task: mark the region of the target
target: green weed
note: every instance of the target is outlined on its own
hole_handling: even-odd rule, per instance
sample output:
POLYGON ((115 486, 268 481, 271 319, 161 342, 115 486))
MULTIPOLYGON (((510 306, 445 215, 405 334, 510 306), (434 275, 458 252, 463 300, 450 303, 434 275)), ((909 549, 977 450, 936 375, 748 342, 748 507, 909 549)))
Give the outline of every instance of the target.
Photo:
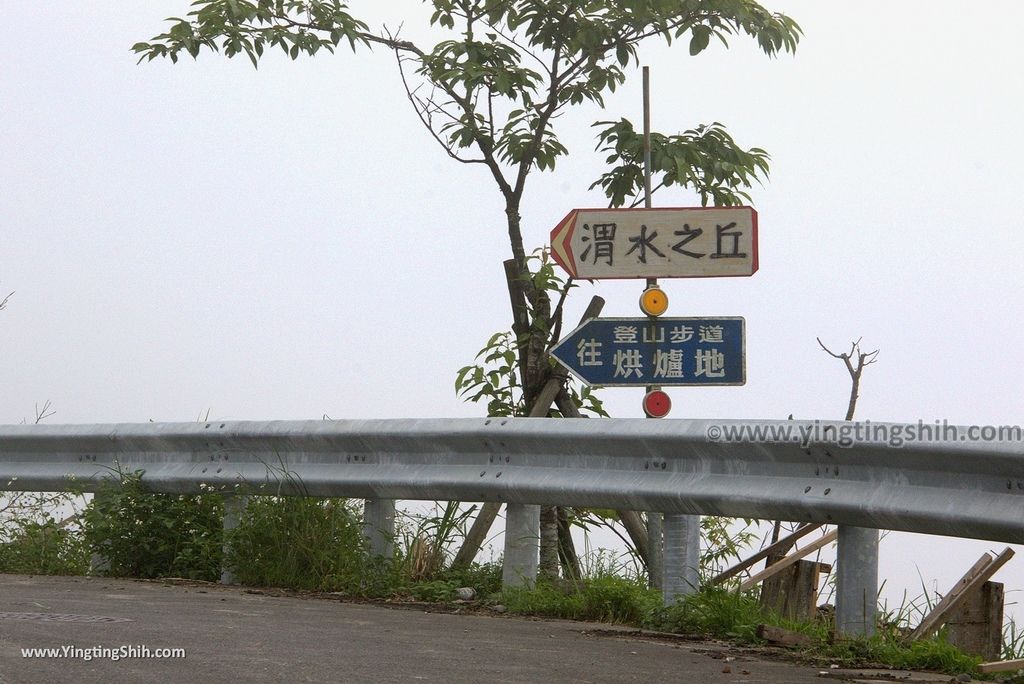
POLYGON ((440 574, 441 578, 452 583, 455 588, 468 587, 474 589, 478 597, 486 597, 501 591, 502 573, 502 566, 500 562, 475 563, 463 568, 450 568, 443 570, 440 574))
POLYGON ((533 589, 507 589, 502 592, 500 599, 510 613, 516 614, 619 623, 638 624, 661 605, 660 593, 646 588, 643 584, 620 577, 608 575, 581 581, 573 585, 558 586, 541 582, 533 589))
POLYGON ((918 669, 935 670, 951 674, 971 673, 982 660, 980 657, 967 655, 940 637, 905 643, 886 634, 880 634, 869 639, 839 640, 831 644, 821 644, 818 651, 836 661, 852 664, 861 663, 883 663, 890 667, 902 669, 918 669))
POLYGON ((50 517, 41 522, 33 520, 23 520, 15 521, 5 529, 6 541, 0 547, 0 572, 19 574, 57 575, 84 575, 88 568, 89 553, 78 530, 65 527, 50 517))
POLYGON ((367 561, 359 516, 349 501, 342 499, 318 499, 303 497, 251 497, 237 526, 227 537, 227 565, 233 572, 237 582, 250 585, 283 587, 307 590, 364 593, 364 575, 370 583, 387 568, 375 568, 367 561))
POLYGON ((1015 621, 1012 618, 1006 621, 1003 633, 1002 655, 1002 659, 1011 660, 1024 658, 1024 632, 1017 628, 1015 621))

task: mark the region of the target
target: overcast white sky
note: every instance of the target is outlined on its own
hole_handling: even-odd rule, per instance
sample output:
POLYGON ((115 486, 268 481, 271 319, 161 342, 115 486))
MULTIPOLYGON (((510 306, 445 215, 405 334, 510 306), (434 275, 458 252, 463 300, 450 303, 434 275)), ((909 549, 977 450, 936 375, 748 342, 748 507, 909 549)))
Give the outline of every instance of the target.
MULTIPOLYGON (((291 61, 275 54, 256 71, 246 62, 204 54, 198 62, 136 64, 130 46, 163 30, 162 18, 185 13, 188 1, 14 3, 0 0, 0 13, 18 20, 0 43, 0 293, 17 291, 0 317, 0 422, 18 423, 46 399, 57 411, 51 422, 182 421, 206 412, 219 419, 377 418, 479 416, 483 408, 459 402, 453 391, 454 374, 510 316, 500 262, 509 256, 500 197, 484 170, 452 163, 418 125, 386 51, 291 61)), ((828 2, 765 0, 801 23, 806 34, 795 56, 769 60, 744 39, 690 59, 684 46, 644 50, 652 72, 653 128, 669 134, 709 121, 723 121, 741 144, 766 148, 773 156, 771 181, 752 193, 760 219, 760 271, 750 278, 663 282, 670 299, 669 315, 745 316, 747 323, 747 386, 673 390, 674 418, 842 418, 849 388, 844 368, 817 348, 816 335, 838 348, 859 337, 882 353, 865 375, 858 417, 878 421, 948 420, 955 423, 1020 424, 1022 409, 1021 195, 1024 146, 1022 81, 1024 4, 991 1, 965 15, 962 2, 828 2)), ((569 209, 605 204, 588 186, 603 171, 589 124, 600 118, 640 117, 640 78, 637 73, 601 110, 586 109, 564 117, 560 131, 573 154, 552 173, 532 175, 522 211, 526 244, 537 248, 569 209)), ((894 535, 882 547, 890 587, 919 587, 915 564, 943 590, 991 544, 894 535)), ((605 282, 579 287, 566 308, 574 322, 593 293, 606 297, 605 316, 635 316, 641 281, 605 282)), ((427 8, 414 0, 352 5, 373 24, 406 22, 405 36, 416 39, 427 8)), ((642 389, 605 391, 612 415, 639 418, 642 389)), ((655 206, 692 206, 696 198, 679 191, 655 195, 655 206)), ((997 576, 1011 589, 1024 588, 1020 558, 997 576)))

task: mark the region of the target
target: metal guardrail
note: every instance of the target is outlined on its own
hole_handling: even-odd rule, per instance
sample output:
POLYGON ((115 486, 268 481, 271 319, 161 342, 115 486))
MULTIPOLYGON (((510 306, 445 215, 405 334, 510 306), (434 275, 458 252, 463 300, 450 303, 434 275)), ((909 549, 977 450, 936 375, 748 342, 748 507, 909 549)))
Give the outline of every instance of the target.
POLYGON ((153 491, 183 493, 214 490, 239 493, 353 497, 377 500, 397 499, 499 501, 515 504, 549 504, 817 522, 1024 543, 1024 444, 1013 442, 971 443, 962 427, 956 439, 891 447, 885 442, 867 440, 845 449, 831 443, 714 442, 707 437, 712 428, 789 426, 795 431, 811 425, 800 421, 570 420, 518 419, 457 419, 177 423, 82 425, 0 426, 0 489, 11 491, 96 490, 103 480, 117 479, 117 472, 145 471, 141 481, 153 491))

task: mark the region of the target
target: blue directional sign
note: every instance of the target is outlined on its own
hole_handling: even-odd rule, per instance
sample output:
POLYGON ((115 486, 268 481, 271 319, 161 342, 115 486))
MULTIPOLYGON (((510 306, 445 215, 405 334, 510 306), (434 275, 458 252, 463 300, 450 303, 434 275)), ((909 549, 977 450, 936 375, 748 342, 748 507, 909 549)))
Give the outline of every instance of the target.
POLYGON ((745 320, 741 317, 715 318, 591 318, 560 341, 551 353, 562 365, 590 386, 704 386, 743 385, 745 381, 745 320))

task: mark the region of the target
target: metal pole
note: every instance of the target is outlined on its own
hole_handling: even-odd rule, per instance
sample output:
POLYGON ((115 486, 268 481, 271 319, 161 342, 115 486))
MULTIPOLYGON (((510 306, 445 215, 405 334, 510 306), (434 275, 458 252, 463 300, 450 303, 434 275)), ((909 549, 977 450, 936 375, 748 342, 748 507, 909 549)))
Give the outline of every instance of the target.
MULTIPOLYGON (((651 208, 651 157, 650 134, 650 84, 649 67, 644 66, 642 70, 643 78, 643 127, 644 183, 644 188, 645 208, 651 208)), ((648 284, 651 284, 652 279, 648 279, 648 284)), ((656 279, 652 283, 656 284, 656 279)))
POLYGON ((367 499, 364 504, 363 533, 368 542, 371 557, 391 559, 393 555, 395 532, 395 500, 389 499, 367 499))
POLYGON ((840 636, 872 636, 875 632, 878 585, 878 552, 879 534, 877 529, 843 526, 838 527, 836 619, 836 634, 840 636))
POLYGON ((521 587, 532 587, 536 580, 539 560, 540 516, 540 505, 509 503, 506 508, 506 519, 502 583, 504 588, 521 587))
POLYGON ((683 514, 665 514, 663 526, 664 538, 664 580, 663 593, 665 604, 669 605, 686 596, 696 593, 699 587, 700 516, 683 514))
POLYGON ((244 513, 249 497, 244 495, 225 495, 223 502, 224 507, 222 527, 224 532, 224 540, 223 545, 224 559, 222 563, 222 571, 220 579, 221 584, 230 585, 235 583, 234 573, 230 569, 226 562, 229 552, 230 545, 228 541, 229 534, 237 528, 244 513))
MULTIPOLYGON (((663 588, 664 581, 663 534, 662 514, 654 511, 646 512, 649 556, 648 561, 649 587, 657 589, 663 588)), ((650 135, 650 78, 649 67, 644 66, 642 70, 643 78, 643 151, 644 173, 644 206, 649 209, 652 205, 651 192, 651 158, 650 135)), ((657 286, 658 282, 656 278, 648 278, 646 284, 648 288, 657 286)), ((655 386, 647 386, 646 391, 651 391, 655 386)))

